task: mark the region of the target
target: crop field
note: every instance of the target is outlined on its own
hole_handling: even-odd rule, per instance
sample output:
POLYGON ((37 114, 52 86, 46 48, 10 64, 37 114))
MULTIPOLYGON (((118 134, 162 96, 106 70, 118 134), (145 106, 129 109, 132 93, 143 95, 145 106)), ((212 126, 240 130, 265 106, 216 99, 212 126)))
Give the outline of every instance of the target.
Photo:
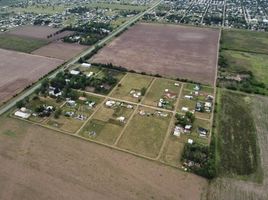
POLYGON ((215 76, 215 72, 217 64, 217 57, 219 33, 218 29, 206 29, 180 26, 176 25, 171 25, 149 24, 141 23, 134 26, 110 43, 91 59, 91 62, 104 64, 111 63, 116 66, 121 66, 133 71, 144 72, 151 74, 158 74, 175 78, 183 78, 207 84, 214 85, 215 76))
POLYGON ((252 175, 254 179, 259 179, 258 172, 259 174, 258 168, 260 164, 258 159, 259 157, 257 141, 257 134, 256 128, 254 122, 254 117, 251 111, 251 99, 245 95, 225 91, 221 91, 219 94, 220 99, 218 103, 217 112, 217 122, 218 144, 218 150, 221 157, 218 165, 219 167, 219 173, 228 176, 237 176, 242 178, 252 175))
POLYGON ((183 199, 199 200, 201 196, 205 195, 208 185, 207 180, 198 176, 175 169, 131 155, 127 153, 112 150, 103 146, 88 142, 19 120, 5 117, 0 117, 0 160, 1 164, 0 173, 0 199, 26 200, 33 199, 37 199, 41 200, 57 198, 69 200, 76 199, 101 199, 120 200, 132 198, 132 200, 145 199, 153 199, 157 200, 168 199, 176 199, 179 197, 183 199))
POLYGON ((43 76, 64 62, 58 59, 47 58, 39 56, 32 55, 11 51, 0 49, 0 61, 1 59, 0 68, 0 101, 1 103, 7 100, 17 93, 21 91, 27 86, 36 81, 43 76))
POLYGON ((26 37, 38 39, 42 39, 51 41, 52 40, 56 40, 64 37, 73 33, 72 31, 65 31, 54 36, 48 39, 47 36, 52 35, 61 29, 57 28, 54 28, 46 26, 32 26, 28 25, 30 26, 21 26, 12 30, 8 32, 8 34, 22 37, 26 37))
POLYGON ((133 96, 134 94, 138 93, 142 93, 142 91, 143 87, 146 91, 153 79, 153 77, 136 74, 129 73, 116 88, 111 95, 113 97, 118 98, 129 101, 138 102, 140 101, 143 95, 141 94, 135 97, 133 96))
POLYGON ((22 52, 29 53, 47 44, 47 41, 39 39, 29 38, 6 34, 0 34, 0 48, 1 48, 9 50, 13 50, 22 52))
POLYGON ((223 30, 222 35, 221 48, 224 49, 242 51, 246 52, 257 53, 268 54, 267 46, 268 44, 268 33, 264 32, 259 32, 243 30, 223 30))
POLYGON ((138 113, 135 113, 135 115, 127 127, 122 137, 119 141, 118 146, 125 149, 139 153, 146 156, 153 157, 157 156, 161 147, 169 125, 170 118, 170 114, 168 112, 166 117, 156 115, 157 110, 153 110, 148 108, 138 107, 138 113), (141 111, 145 111, 145 115, 141 115, 141 111))
POLYGON ((114 144, 116 140, 120 134, 131 115, 133 111, 134 107, 130 109, 129 108, 117 106, 112 108, 106 106, 102 106, 98 111, 87 124, 83 130, 79 133, 83 137, 92 139, 107 144, 114 144), (118 121, 118 117, 123 117, 126 119, 122 122, 118 121))
POLYGON ((147 93, 142 103, 148 105, 157 107, 160 99, 163 99, 168 101, 168 104, 164 106, 167 109, 174 110, 176 101, 178 97, 181 87, 182 84, 178 82, 166 79, 156 79, 153 83, 150 89, 147 93))
POLYGON ((66 43, 60 42, 53 42, 36 50, 30 53, 37 55, 41 55, 42 56, 55 58, 63 60, 68 60, 71 58, 72 58, 77 55, 88 47, 83 45, 66 43))
MULTIPOLYGON (((256 128, 258 145, 260 149, 261 158, 260 167, 259 171, 263 171, 252 175, 253 177, 249 176, 250 180, 256 181, 260 184, 256 184, 249 181, 243 181, 232 178, 218 178, 212 182, 209 188, 208 196, 208 200, 219 200, 223 199, 238 200, 250 199, 251 200, 266 200, 268 197, 267 192, 268 186, 267 188, 268 173, 267 175, 268 157, 267 155, 268 151, 267 145, 268 141, 267 129, 268 127, 268 114, 267 112, 268 108, 267 97, 255 96, 247 96, 247 101, 251 103, 251 106, 248 107, 252 113, 253 118, 256 128)), ((240 97, 240 100, 244 97, 240 97)), ((244 133, 239 131, 238 133, 244 133)))

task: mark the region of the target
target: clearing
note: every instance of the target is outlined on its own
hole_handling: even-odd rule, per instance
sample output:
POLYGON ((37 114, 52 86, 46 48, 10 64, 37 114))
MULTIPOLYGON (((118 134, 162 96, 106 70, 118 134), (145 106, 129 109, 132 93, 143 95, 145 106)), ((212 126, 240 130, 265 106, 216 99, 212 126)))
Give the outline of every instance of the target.
POLYGON ((189 27, 174 25, 151 24, 141 23, 132 27, 105 47, 91 59, 91 62, 104 64, 111 63, 116 66, 121 66, 133 71, 144 72, 151 74, 158 74, 170 77, 189 79, 194 81, 213 85, 215 78, 215 72, 217 64, 217 57, 219 34, 219 30, 216 29, 189 27))

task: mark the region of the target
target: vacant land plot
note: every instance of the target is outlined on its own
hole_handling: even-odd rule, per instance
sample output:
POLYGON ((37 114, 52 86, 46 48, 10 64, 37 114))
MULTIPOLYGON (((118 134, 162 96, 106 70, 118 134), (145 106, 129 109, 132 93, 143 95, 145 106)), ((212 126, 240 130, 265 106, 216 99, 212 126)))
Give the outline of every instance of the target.
POLYGON ((152 77, 136 74, 129 73, 124 79, 121 83, 121 84, 117 86, 117 87, 111 95, 113 97, 119 98, 125 100, 136 102, 140 101, 142 97, 146 91, 148 87, 153 79, 152 77), (141 91, 144 90, 143 92, 141 91))
POLYGON ((257 140, 256 129, 254 121, 254 117, 251 110, 252 103, 250 98, 245 95, 243 95, 236 93, 224 91, 220 91, 220 99, 218 103, 217 112, 217 123, 218 145, 218 149, 220 156, 220 161, 218 165, 220 174, 227 176, 237 176, 243 178, 251 177, 253 180, 260 181, 261 179, 259 168, 260 167, 257 140))
POLYGON ((184 173, 175 169, 139 158, 132 155, 114 150, 78 139, 18 120, 2 117, 0 117, 0 161, 1 165, 0 172, 0 199, 26 200, 33 199, 45 200, 58 198, 67 200, 80 199, 120 200, 127 199, 133 200, 148 199, 162 200, 165 199, 184 199, 199 200, 201 195, 205 193, 208 184, 205 179, 189 173, 184 173))
POLYGON ((50 41, 55 40, 57 40, 73 33, 72 31, 65 31, 61 33, 57 34, 54 34, 61 29, 57 28, 54 28, 46 26, 32 26, 28 25, 30 26, 21 26, 10 31, 10 32, 7 33, 11 35, 22 36, 32 38, 41 39, 45 39, 50 41), (52 37, 48 38, 49 35, 52 35, 52 37))
POLYGON ((260 32, 243 30, 223 30, 222 35, 221 48, 225 49, 242 51, 258 53, 268 54, 268 48, 267 50, 268 40, 268 33, 264 32, 260 32))
POLYGON ((219 33, 218 29, 198 28, 188 27, 173 25, 149 24, 142 23, 137 25, 136 25, 116 39, 108 45, 96 55, 92 58, 92 62, 99 63, 113 63, 114 65, 126 67, 126 68, 140 72, 145 72, 155 74, 159 74, 175 78, 184 78, 208 84, 214 84, 215 72, 217 64, 217 57, 219 33))
POLYGON ((179 94, 182 83, 166 79, 156 79, 153 83, 150 89, 147 93, 142 103, 148 105, 158 107, 156 106, 161 107, 172 110, 174 109, 175 103, 179 94), (163 99, 163 102, 161 102, 160 103, 160 99, 163 99))
POLYGON ((122 137, 119 141, 118 146, 125 149, 147 156, 152 157, 156 157, 159 152, 168 128, 169 122, 171 117, 170 114, 164 113, 168 116, 161 116, 154 110, 147 108, 140 107, 135 115, 130 122, 124 132, 122 137))
POLYGON ((81 132, 80 135, 86 138, 88 138, 101 142, 108 144, 114 144, 116 140, 120 134, 128 120, 134 109, 134 107, 132 108, 128 108, 124 106, 118 106, 111 108, 106 106, 102 106, 98 111, 92 118, 81 132), (123 120, 119 120, 120 118, 121 117, 125 118, 123 120))
POLYGON ((37 55, 38 55, 55 58, 63 60, 68 60, 73 57, 75 56, 87 48, 87 46, 80 45, 78 44, 74 44, 59 42, 53 42, 36 50, 31 53, 37 55))
POLYGON ((0 48, 11 50, 19 51, 27 53, 29 53, 47 44, 47 41, 39 39, 35 39, 31 38, 21 37, 13 35, 4 34, 0 34, 0 48))
POLYGON ((258 142, 260 148, 261 160, 261 165, 263 172, 263 182, 260 184, 227 178, 218 178, 212 182, 209 188, 208 200, 220 200, 224 199, 237 200, 242 200, 246 199, 251 200, 264 200, 268 199, 268 193, 267 195, 268 185, 268 173, 267 175, 268 169, 268 131, 267 133, 268 127, 268 102, 266 97, 255 96, 255 97, 251 96, 250 98, 248 97, 252 104, 251 110, 254 117, 254 120, 256 127, 258 142))
POLYGON ((17 93, 21 91, 27 86, 36 81, 43 76, 60 65, 64 61, 57 59, 47 58, 39 56, 32 55, 11 51, 0 49, 0 61, 1 59, 0 68, 0 101, 1 103, 7 100, 17 93))

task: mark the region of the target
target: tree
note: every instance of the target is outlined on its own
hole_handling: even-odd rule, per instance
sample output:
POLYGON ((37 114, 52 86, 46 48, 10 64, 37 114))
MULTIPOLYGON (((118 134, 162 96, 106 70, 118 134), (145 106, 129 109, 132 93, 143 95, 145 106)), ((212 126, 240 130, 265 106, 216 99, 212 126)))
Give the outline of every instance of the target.
POLYGON ((144 86, 141 90, 141 95, 144 96, 146 92, 146 88, 144 86))
POLYGON ((62 110, 60 108, 56 110, 54 114, 54 118, 57 119, 59 118, 62 113, 62 110))

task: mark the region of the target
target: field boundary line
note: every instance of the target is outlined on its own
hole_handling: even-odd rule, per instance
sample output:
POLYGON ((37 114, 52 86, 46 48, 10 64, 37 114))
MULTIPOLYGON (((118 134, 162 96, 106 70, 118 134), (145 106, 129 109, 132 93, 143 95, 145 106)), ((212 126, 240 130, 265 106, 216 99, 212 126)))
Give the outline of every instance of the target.
POLYGON ((167 142, 169 136, 171 132, 172 128, 174 125, 175 117, 177 108, 178 108, 180 100, 184 85, 184 83, 182 83, 178 97, 177 101, 176 102, 174 110, 171 118, 170 121, 165 137, 159 152, 156 158, 158 160, 160 160, 162 154, 164 150, 164 148, 167 142))

